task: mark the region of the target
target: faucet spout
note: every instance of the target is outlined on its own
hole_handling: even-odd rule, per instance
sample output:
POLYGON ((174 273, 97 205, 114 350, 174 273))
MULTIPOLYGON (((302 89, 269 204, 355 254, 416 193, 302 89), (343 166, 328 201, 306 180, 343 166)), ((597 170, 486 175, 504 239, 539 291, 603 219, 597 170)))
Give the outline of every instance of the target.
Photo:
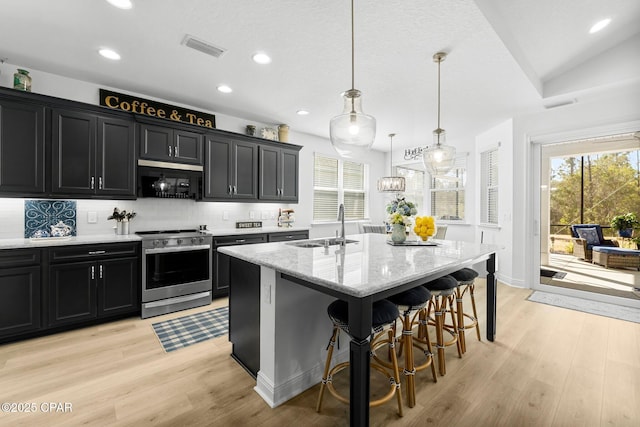
POLYGON ((340 240, 340 246, 344 247, 346 242, 345 235, 344 214, 344 204, 340 204, 339 209, 338 215, 338 219, 341 223, 341 230, 340 237, 339 242, 340 240))

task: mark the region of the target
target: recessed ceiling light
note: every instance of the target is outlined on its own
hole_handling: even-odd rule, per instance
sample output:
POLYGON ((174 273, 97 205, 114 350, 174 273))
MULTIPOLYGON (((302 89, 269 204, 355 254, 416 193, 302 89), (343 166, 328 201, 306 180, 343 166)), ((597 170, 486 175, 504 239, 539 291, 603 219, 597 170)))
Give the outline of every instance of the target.
POLYGON ((221 85, 217 87, 217 90, 223 93, 231 93, 232 91, 232 90, 229 86, 225 85, 221 85))
POLYGON ((267 64, 271 63, 271 59, 267 54, 263 53, 257 53, 252 56, 253 61, 259 64, 267 64))
POLYGON ((302 109, 300 110, 298 110, 297 113, 299 115, 308 115, 309 113, 309 111, 302 109))
POLYGON ((606 27, 611 22, 611 18, 606 18, 594 24, 589 31, 590 34, 596 33, 606 27))
POLYGON ((120 60, 121 58, 119 54, 113 50, 111 49, 105 48, 101 48, 98 52, 99 52, 99 54, 106 58, 113 60, 120 60))
POLYGON ((131 1, 132 0, 107 0, 107 2, 116 7, 122 9, 131 9, 133 5, 131 1))

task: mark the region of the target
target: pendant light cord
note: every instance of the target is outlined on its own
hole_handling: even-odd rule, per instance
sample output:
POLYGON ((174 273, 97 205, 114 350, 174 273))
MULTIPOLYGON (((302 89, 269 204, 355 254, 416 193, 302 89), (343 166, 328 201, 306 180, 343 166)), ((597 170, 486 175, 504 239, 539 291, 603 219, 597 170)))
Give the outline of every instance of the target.
MULTIPOLYGON (((437 99, 438 106, 437 113, 437 128, 440 129, 440 92, 441 94, 440 85, 440 67, 442 60, 440 57, 438 60, 438 78, 437 99)), ((438 145, 439 143, 439 137, 438 139, 438 145)))
POLYGON ((352 67, 352 90, 355 89, 354 77, 355 71, 354 72, 355 66, 355 48, 354 25, 354 0, 351 0, 351 41, 352 53, 351 57, 352 67))

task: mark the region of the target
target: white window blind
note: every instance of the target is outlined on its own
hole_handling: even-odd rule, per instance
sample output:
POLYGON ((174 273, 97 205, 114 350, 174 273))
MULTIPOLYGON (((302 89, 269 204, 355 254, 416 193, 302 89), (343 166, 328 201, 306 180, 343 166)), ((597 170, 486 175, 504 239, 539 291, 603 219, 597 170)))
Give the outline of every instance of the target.
POLYGON ((498 148, 487 151, 481 153, 481 222, 488 224, 498 224, 498 148))
POLYGON ((366 193, 365 178, 366 172, 364 164, 341 160, 315 153, 314 158, 314 204, 313 211, 314 221, 333 221, 337 219, 339 203, 343 203, 345 208, 345 219, 363 219, 366 215, 366 193))
POLYGON ((465 217, 465 190, 467 174, 467 155, 456 157, 453 168, 446 174, 442 176, 432 176, 430 180, 431 210, 430 215, 440 220, 459 221, 463 221, 465 217))
POLYGON ((406 199, 413 202, 417 207, 419 215, 423 215, 427 214, 424 204, 424 184, 425 172, 423 171, 400 166, 395 168, 395 176, 405 177, 405 190, 404 195, 406 199))

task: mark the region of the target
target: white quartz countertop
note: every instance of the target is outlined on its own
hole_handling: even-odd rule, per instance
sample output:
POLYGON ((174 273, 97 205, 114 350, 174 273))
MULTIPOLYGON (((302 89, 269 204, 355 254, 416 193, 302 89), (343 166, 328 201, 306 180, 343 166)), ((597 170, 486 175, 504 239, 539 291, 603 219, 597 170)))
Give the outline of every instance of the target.
POLYGON ((223 247, 218 250, 225 254, 259 265, 264 266, 303 280, 356 297, 364 297, 407 283, 463 265, 469 265, 486 258, 499 250, 500 246, 447 240, 437 240, 438 246, 393 246, 386 243, 388 236, 381 234, 361 234, 346 236, 358 242, 347 244, 343 251, 337 246, 309 248, 302 248, 290 244, 296 242, 282 242, 223 247))
POLYGON ((47 238, 31 239, 27 238, 19 239, 0 239, 0 249, 38 248, 52 246, 74 245, 91 244, 130 242, 136 242, 141 240, 140 237, 134 234, 124 235, 107 234, 103 235, 94 235, 78 236, 55 238, 47 238))

